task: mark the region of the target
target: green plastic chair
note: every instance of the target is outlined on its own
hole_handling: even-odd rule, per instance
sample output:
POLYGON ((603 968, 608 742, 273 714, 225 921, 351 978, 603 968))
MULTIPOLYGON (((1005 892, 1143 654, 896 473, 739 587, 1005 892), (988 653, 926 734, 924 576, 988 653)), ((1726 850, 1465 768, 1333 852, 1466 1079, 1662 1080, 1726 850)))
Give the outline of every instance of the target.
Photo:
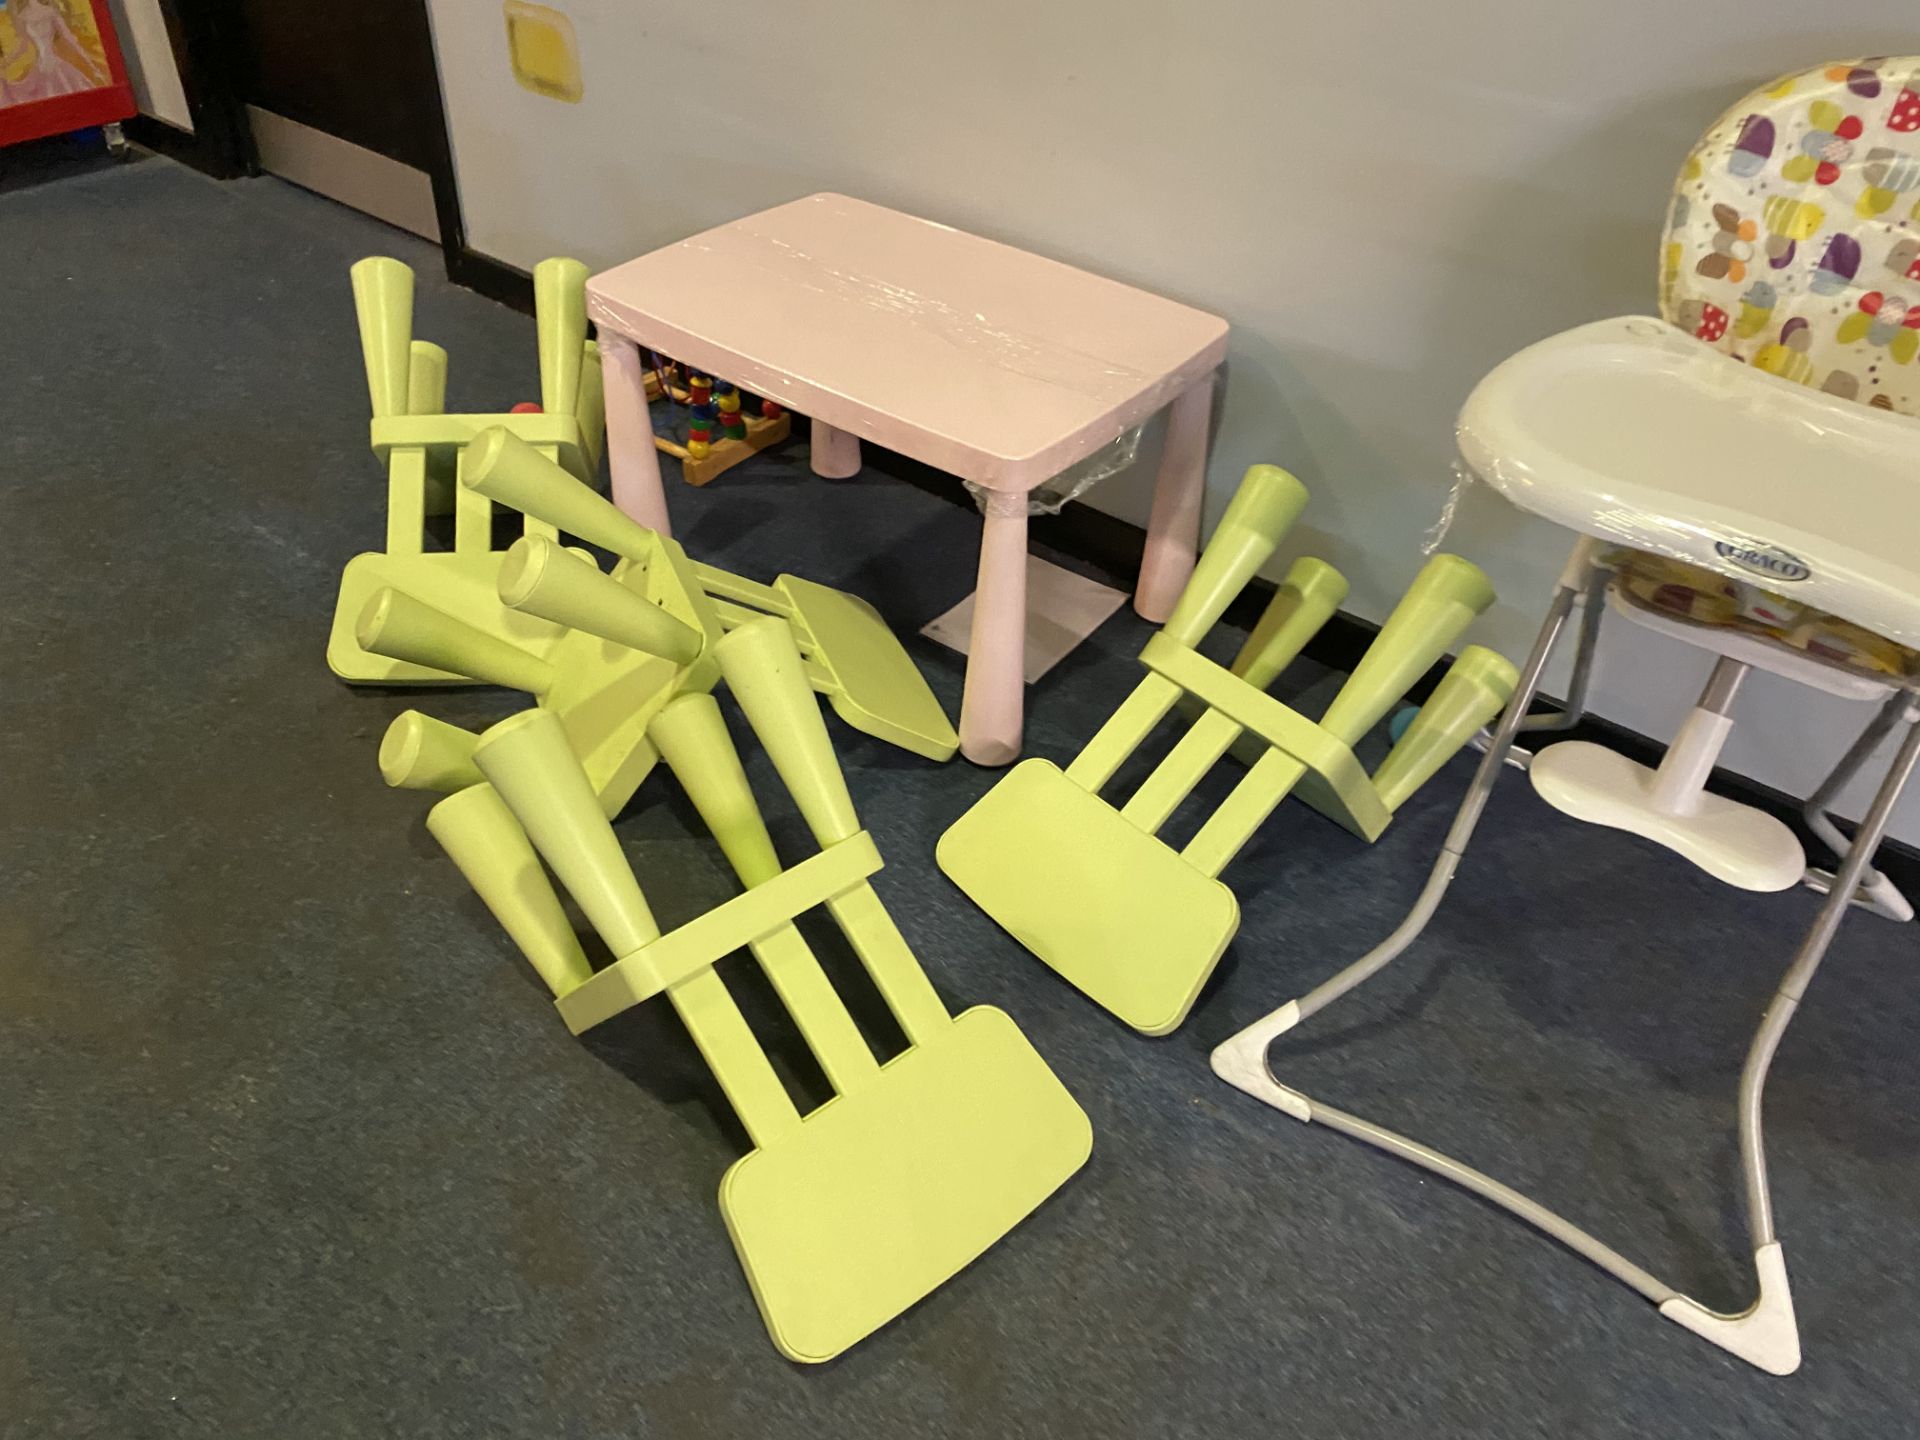
MULTIPOLYGON (((695 566, 676 542, 640 526, 503 426, 483 431, 468 448, 460 473, 461 489, 522 509, 541 532, 524 536, 499 557, 494 608, 550 627, 555 637, 538 652, 526 650, 392 586, 370 595, 355 630, 366 652, 523 692, 556 715, 609 817, 619 812, 659 758, 646 733, 652 719, 678 693, 710 689, 720 677, 712 650, 725 629, 695 566), (603 573, 584 551, 569 550, 547 537, 563 528, 623 557, 611 574, 603 573)), ((471 757, 479 736, 408 710, 392 723, 381 746, 381 771, 390 786, 453 791, 477 780, 471 757)))
MULTIPOLYGON (((495 580, 499 608, 552 625, 559 637, 538 656, 390 587, 371 596, 355 632, 366 650, 528 693, 559 716, 609 815, 617 814, 658 758, 646 735, 651 718, 679 692, 708 689, 719 679, 712 649, 727 629, 770 617, 719 594, 749 594, 751 583, 691 561, 677 542, 639 524, 502 426, 476 437, 461 469, 461 487, 521 510, 549 531, 564 530, 622 557, 611 575, 601 573, 584 551, 569 551, 543 534, 524 537, 504 554, 495 580)), ((813 617, 805 676, 851 724, 934 759, 952 755, 958 739, 922 678, 882 620, 851 597, 784 576, 785 583, 813 592, 789 625, 799 628, 813 617)), ((383 748, 383 775, 396 787, 443 789, 439 764, 418 767, 420 722, 412 711, 397 720, 383 748)), ((444 726, 436 750, 457 743, 444 726)))
POLYGON ((1436 555, 1425 565, 1323 717, 1316 723, 1263 693, 1345 599, 1347 583, 1330 565, 1308 557, 1294 563, 1230 668, 1198 654, 1197 644, 1273 551, 1307 502, 1305 486, 1276 466, 1248 470, 1169 621, 1142 650, 1147 676, 1065 771, 1037 757, 1016 767, 941 837, 936 854, 944 873, 1035 955, 1124 1022, 1146 1034, 1166 1034, 1182 1023, 1239 925, 1238 901, 1217 877, 1280 802, 1292 793, 1366 842, 1379 837, 1399 807, 1504 705, 1517 676, 1508 660, 1479 646, 1465 648, 1397 744, 1370 777, 1352 749, 1495 598, 1484 573, 1458 556, 1436 555), (1246 774, 1178 852, 1156 834, 1212 766, 1232 751, 1250 763, 1246 774), (1117 807, 1099 794, 1126 760, 1177 706, 1198 716, 1132 796, 1117 807))
POLYGON ((984 1005, 950 1016, 869 882, 883 862, 857 818, 789 626, 765 617, 734 630, 717 645, 717 664, 822 849, 783 869, 713 697, 684 693, 656 713, 648 731, 747 888, 745 893, 663 936, 555 713, 535 707, 490 728, 469 757, 480 782, 435 805, 427 824, 554 992, 561 1017, 575 1034, 664 992, 678 1012, 750 1136, 754 1148, 723 1176, 720 1210, 775 1346, 795 1361, 825 1362, 919 1301, 991 1246, 1085 1163, 1092 1147, 1089 1120, 1007 1015, 984 1005), (714 966, 740 949, 752 950, 837 1093, 808 1114, 800 1113, 714 966), (793 921, 822 906, 843 931, 907 1037, 907 1049, 881 1064, 793 921), (543 857, 617 958, 593 973, 539 862, 543 857))
MULTIPOLYGON (((585 265, 570 259, 549 259, 536 266, 534 278, 542 396, 539 413, 443 414, 448 359, 444 348, 412 338, 414 272, 400 261, 375 256, 356 263, 350 272, 372 411, 371 446, 388 471, 386 550, 357 555, 344 568, 328 642, 328 663, 337 675, 354 683, 436 685, 473 683, 463 674, 367 651, 358 641, 357 622, 374 595, 388 587, 461 618, 491 638, 539 656, 559 641, 559 628, 535 617, 503 611, 493 594, 504 552, 493 549, 493 505, 486 497, 457 483, 469 445, 484 430, 502 425, 583 482, 596 475, 605 424, 598 346, 587 339, 584 301, 585 265), (452 550, 425 549, 425 518, 450 512, 455 516, 452 550)), ((533 521, 526 533, 557 539, 551 529, 533 521)))
POLYGON ((672 674, 725 630, 768 613, 790 620, 809 662, 808 677, 849 725, 931 759, 946 760, 957 750, 958 735, 903 647, 873 607, 846 593, 783 574, 770 587, 688 559, 676 545, 631 521, 592 489, 604 424, 598 350, 585 337, 584 266, 572 260, 544 260, 534 272, 544 414, 442 415, 445 351, 410 338, 413 275, 400 261, 361 260, 352 273, 373 411, 373 448, 389 465, 388 550, 355 557, 344 570, 328 647, 330 667, 351 682, 417 685, 495 683, 542 696, 563 711, 599 788, 630 789, 652 760, 618 750, 673 693, 672 674), (631 575, 595 588, 589 552, 559 547, 561 529, 619 554, 631 575), (491 548, 496 502, 525 514, 525 541, 505 551, 491 548), (455 514, 453 550, 424 549, 424 516, 448 508, 455 514), (620 583, 667 614, 646 619, 615 591, 620 583), (564 590, 573 603, 552 614, 545 596, 564 590), (658 575, 649 566, 657 555, 669 561, 658 575), (540 580, 541 596, 517 594, 540 580))

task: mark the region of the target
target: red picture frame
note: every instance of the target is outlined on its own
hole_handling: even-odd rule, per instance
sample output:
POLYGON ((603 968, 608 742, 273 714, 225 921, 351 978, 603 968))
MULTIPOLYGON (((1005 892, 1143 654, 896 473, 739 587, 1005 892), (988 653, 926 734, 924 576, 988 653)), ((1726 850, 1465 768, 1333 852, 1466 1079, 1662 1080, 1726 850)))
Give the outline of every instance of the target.
MULTIPOLYGON (((137 109, 116 35, 105 0, 15 0, 0 0, 0 46, 6 45, 6 31, 15 39, 14 51, 0 51, 0 147, 132 118, 137 109), (88 58, 103 61, 109 76, 107 83, 38 98, 8 99, 8 90, 21 87, 8 85, 6 60, 20 48, 20 41, 33 42, 26 29, 29 24, 38 36, 54 32, 42 11, 49 9, 59 17, 69 37, 77 37, 83 45, 87 37, 70 23, 76 11, 90 12, 94 37, 98 42, 98 56, 87 50, 88 58), (16 25, 22 12, 34 17, 16 25)), ((51 62, 40 56, 34 66, 51 62)), ((25 74, 30 79, 35 71, 31 67, 25 74)))

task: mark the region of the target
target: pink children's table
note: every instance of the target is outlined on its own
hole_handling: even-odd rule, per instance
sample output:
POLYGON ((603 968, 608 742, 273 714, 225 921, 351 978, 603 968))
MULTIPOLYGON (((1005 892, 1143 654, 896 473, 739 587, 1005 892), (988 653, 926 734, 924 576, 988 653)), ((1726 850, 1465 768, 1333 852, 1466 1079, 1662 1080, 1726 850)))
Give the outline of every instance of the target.
POLYGON ((645 346, 812 417, 812 469, 834 479, 858 473, 862 438, 977 483, 987 495, 960 731, 962 753, 979 764, 1003 764, 1015 758, 1021 746, 1028 492, 1163 408, 1171 406, 1134 608, 1150 621, 1165 620, 1193 568, 1198 543, 1214 371, 1224 357, 1228 325, 1218 317, 1008 246, 848 197, 823 193, 735 221, 608 270, 588 281, 588 309, 601 337, 613 499, 627 514, 665 533, 669 520, 645 394, 645 346))

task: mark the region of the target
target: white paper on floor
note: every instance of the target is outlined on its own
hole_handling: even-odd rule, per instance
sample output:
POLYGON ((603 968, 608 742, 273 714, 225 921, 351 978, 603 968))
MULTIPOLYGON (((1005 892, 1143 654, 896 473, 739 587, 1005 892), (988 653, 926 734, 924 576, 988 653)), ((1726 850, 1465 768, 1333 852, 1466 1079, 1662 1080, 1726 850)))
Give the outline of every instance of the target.
MULTIPOLYGON (((1027 559, 1026 639, 1024 677, 1029 685, 1039 679, 1091 634, 1127 600, 1125 593, 1030 555, 1027 559)), ((956 606, 927 624, 920 633, 965 655, 968 651, 975 596, 970 594, 956 606)))

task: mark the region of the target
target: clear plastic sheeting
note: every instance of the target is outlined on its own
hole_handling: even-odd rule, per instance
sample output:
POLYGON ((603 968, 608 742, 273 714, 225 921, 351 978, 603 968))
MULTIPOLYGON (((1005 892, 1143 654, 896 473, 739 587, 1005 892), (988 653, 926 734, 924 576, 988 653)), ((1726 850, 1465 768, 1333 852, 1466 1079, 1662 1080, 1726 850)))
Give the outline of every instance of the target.
POLYGON ((1480 382, 1463 409, 1456 433, 1462 458, 1475 474, 1518 507, 1587 535, 1697 568, 1734 585, 1733 614, 1764 604, 1738 588, 1785 597, 1798 628, 1808 613, 1832 617, 1905 647, 1920 646, 1920 550, 1914 528, 1920 513, 1920 419, 1851 402, 1739 363, 1657 318, 1623 317, 1579 327, 1520 351, 1480 382))
POLYGON ((1452 527, 1462 500, 1474 478, 1471 468, 1457 459, 1451 467, 1452 480, 1446 500, 1438 517, 1423 535, 1420 550, 1423 555, 1431 556, 1439 551, 1452 527))
MULTIPOLYGON (((1129 429, 1101 448, 1026 493, 1024 498, 1028 515, 1055 514, 1103 480, 1131 466, 1137 458, 1143 427, 1137 426, 1129 429)), ((967 480, 966 486, 984 515, 997 501, 988 498, 1006 494, 967 480)))

